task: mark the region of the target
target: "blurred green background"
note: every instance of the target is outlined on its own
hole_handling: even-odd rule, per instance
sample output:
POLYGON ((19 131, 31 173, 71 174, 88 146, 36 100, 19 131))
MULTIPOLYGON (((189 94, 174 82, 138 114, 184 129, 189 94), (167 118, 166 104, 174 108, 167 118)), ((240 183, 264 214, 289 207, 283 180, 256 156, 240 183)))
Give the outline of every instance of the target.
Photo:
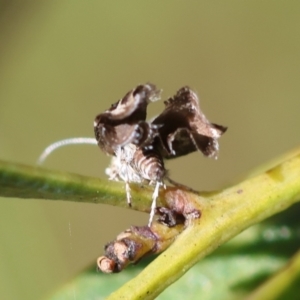
MULTIPOLYGON (((106 109, 137 84, 149 81, 164 89, 163 100, 172 95, 183 85, 189 85, 199 93, 202 109, 211 121, 228 126, 229 130, 220 140, 221 152, 217 161, 207 159, 196 153, 167 163, 173 179, 201 190, 217 189, 239 180, 254 168, 299 145, 300 107, 300 1, 237 1, 110 1, 0 1, 0 159, 34 165, 39 155, 48 144, 61 139, 80 136, 93 136, 93 122, 95 115, 106 109)), ((102 246, 132 224, 139 225, 146 224, 148 215, 100 205, 0 198, 0 299, 41 299, 97 259, 102 253, 102 246)), ((95 146, 74 146, 60 149, 47 160, 45 167, 105 178, 104 170, 110 160, 95 146)), ((150 106, 150 116, 159 113, 163 107, 163 101, 150 106)))

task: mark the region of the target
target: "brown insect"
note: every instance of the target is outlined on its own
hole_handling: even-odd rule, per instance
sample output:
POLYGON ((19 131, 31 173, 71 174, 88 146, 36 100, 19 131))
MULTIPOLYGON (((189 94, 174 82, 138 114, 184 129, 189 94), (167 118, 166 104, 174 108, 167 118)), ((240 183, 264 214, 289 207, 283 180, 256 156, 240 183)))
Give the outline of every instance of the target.
POLYGON ((164 179, 169 179, 164 164, 164 159, 170 159, 185 155, 200 150, 205 156, 217 158, 219 147, 217 139, 225 132, 227 128, 210 122, 200 110, 198 97, 189 87, 182 87, 175 96, 165 101, 165 110, 151 122, 146 121, 146 112, 148 104, 159 99, 160 93, 153 84, 140 85, 129 92, 120 100, 103 113, 97 116, 94 123, 94 128, 96 139, 100 148, 106 153, 113 156, 110 166, 106 171, 111 180, 121 180, 125 182, 128 205, 131 205, 130 182, 155 184, 149 221, 150 227, 155 213, 157 199, 160 186, 164 186, 164 179))
POLYGON ((155 85, 148 83, 143 85, 139 85, 130 91, 121 99, 115 103, 107 110, 96 117, 94 123, 94 129, 96 140, 92 138, 72 138, 56 142, 47 147, 39 158, 38 163, 43 163, 50 153, 63 146, 73 144, 98 144, 101 150, 112 157, 110 165, 105 171, 111 180, 120 180, 125 182, 127 201, 131 206, 130 182, 141 183, 147 183, 155 186, 152 198, 152 203, 149 222, 150 227, 155 213, 157 199, 160 186, 164 186, 164 179, 167 179, 170 183, 179 185, 168 177, 164 164, 164 159, 170 159, 186 155, 195 151, 200 151, 206 156, 216 158, 219 150, 218 139, 228 128, 209 122, 200 109, 197 95, 188 87, 183 87, 172 97, 165 101, 165 110, 150 122, 146 121, 148 104, 160 99, 161 90, 156 89, 155 85))

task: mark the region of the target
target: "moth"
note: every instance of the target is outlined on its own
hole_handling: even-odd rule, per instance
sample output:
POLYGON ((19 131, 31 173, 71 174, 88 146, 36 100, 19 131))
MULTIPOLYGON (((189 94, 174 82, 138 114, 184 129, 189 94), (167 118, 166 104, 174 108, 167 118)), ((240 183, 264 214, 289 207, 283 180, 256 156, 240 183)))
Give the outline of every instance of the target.
POLYGON ((111 180, 121 180, 125 182, 126 195, 128 204, 131 205, 130 182, 141 183, 148 183, 155 186, 152 198, 152 202, 148 227, 152 223, 154 216, 160 187, 165 186, 164 179, 174 183, 168 176, 164 164, 164 159, 170 159, 179 157, 195 151, 200 151, 206 156, 216 158, 219 150, 218 139, 228 128, 209 122, 199 107, 199 100, 196 94, 188 87, 181 88, 175 95, 164 102, 165 108, 163 112, 151 121, 146 121, 148 104, 160 99, 161 91, 157 89, 155 85, 148 83, 143 85, 139 85, 130 91, 121 99, 115 103, 106 111, 96 116, 94 124, 95 137, 101 150, 112 157, 110 166, 105 171, 111 180))
POLYGON ((146 121, 148 104, 159 100, 161 92, 154 84, 148 83, 143 85, 139 85, 130 91, 122 98, 105 111, 97 115, 94 122, 94 128, 95 138, 86 138, 82 137, 66 139, 53 143, 45 149, 38 160, 38 164, 42 164, 53 151, 63 146, 73 144, 97 144, 104 153, 113 156, 110 165, 105 171, 111 180, 124 181, 128 205, 131 205, 130 183, 146 183, 155 186, 153 194, 148 227, 153 222, 159 190, 161 186, 165 187, 164 180, 168 180, 172 184, 183 186, 170 179, 164 165, 164 160, 176 158, 198 150, 208 157, 217 158, 219 148, 218 139, 228 128, 209 122, 201 110, 199 104, 199 100, 195 92, 186 86, 179 89, 175 95, 164 102, 165 108, 162 113, 151 121, 146 121))

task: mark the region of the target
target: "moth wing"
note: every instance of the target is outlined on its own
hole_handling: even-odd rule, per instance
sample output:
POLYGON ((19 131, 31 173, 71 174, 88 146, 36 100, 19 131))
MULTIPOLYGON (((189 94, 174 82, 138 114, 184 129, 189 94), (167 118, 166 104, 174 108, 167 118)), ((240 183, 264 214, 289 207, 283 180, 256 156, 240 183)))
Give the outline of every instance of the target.
POLYGON ((131 143, 138 145, 147 144, 152 142, 155 131, 152 125, 149 124, 145 121, 147 105, 151 102, 159 99, 160 93, 153 84, 148 83, 144 85, 140 85, 126 94, 123 98, 111 106, 111 108, 96 116, 94 123, 94 132, 100 148, 109 155, 114 155, 116 148, 131 143))
POLYGON ((134 125, 126 124, 122 124, 115 126, 105 125, 100 125, 95 129, 95 133, 98 144, 101 149, 108 154, 113 155, 118 147, 123 147, 131 143, 137 146, 144 147, 148 145, 152 142, 154 138, 157 134, 157 127, 150 124, 144 121, 140 121, 139 123, 134 125))
POLYGON ((163 157, 168 159, 186 155, 197 150, 194 142, 193 142, 191 134, 189 130, 185 128, 178 128, 174 133, 170 133, 167 138, 163 141, 162 142, 164 147, 167 151, 164 152, 163 157))
POLYGON ((146 113, 147 105, 151 102, 158 100, 160 97, 160 90, 157 90, 155 85, 148 83, 149 84, 140 85, 130 91, 121 99, 111 106, 111 108, 104 112, 106 118, 113 122, 129 122, 131 123, 147 119, 146 118, 146 113))
POLYGON ((165 110, 153 122, 153 124, 163 124, 159 131, 159 139, 161 146, 162 155, 166 158, 173 158, 188 154, 198 150, 202 152, 205 156, 216 157, 218 152, 218 144, 217 139, 225 132, 227 128, 216 124, 210 123, 201 110, 200 111, 198 96, 188 87, 183 87, 171 98, 165 101, 165 110))
POLYGON ((208 156, 212 156, 213 153, 211 145, 213 145, 214 140, 211 138, 191 131, 185 128, 179 128, 173 133, 169 134, 169 135, 165 142, 168 143, 163 145, 163 149, 162 154, 165 159, 170 159, 182 156, 197 151, 201 151, 204 155, 208 156))
POLYGON ((95 132, 96 139, 100 148, 106 153, 110 155, 114 155, 116 150, 119 146, 122 146, 131 140, 133 135, 134 130, 134 126, 130 126, 126 124, 121 125, 117 126, 113 126, 106 124, 101 124, 101 123, 96 127, 94 128, 95 132))
POLYGON ((157 134, 158 132, 158 127, 151 124, 145 121, 141 121, 134 125, 124 124, 119 125, 115 127, 115 131, 114 142, 119 146, 124 146, 130 143, 140 147, 144 147, 150 145, 157 134))

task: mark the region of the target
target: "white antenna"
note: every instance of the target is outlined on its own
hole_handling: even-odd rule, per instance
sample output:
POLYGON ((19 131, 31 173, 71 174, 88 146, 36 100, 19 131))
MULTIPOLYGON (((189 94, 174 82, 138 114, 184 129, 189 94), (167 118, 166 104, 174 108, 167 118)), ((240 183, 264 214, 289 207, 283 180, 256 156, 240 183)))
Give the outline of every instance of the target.
POLYGON ((75 138, 71 138, 58 141, 49 145, 43 152, 40 156, 37 162, 39 165, 43 164, 47 157, 55 150, 63 146, 69 145, 80 144, 86 144, 97 145, 97 141, 95 138, 81 137, 77 137, 75 138))

